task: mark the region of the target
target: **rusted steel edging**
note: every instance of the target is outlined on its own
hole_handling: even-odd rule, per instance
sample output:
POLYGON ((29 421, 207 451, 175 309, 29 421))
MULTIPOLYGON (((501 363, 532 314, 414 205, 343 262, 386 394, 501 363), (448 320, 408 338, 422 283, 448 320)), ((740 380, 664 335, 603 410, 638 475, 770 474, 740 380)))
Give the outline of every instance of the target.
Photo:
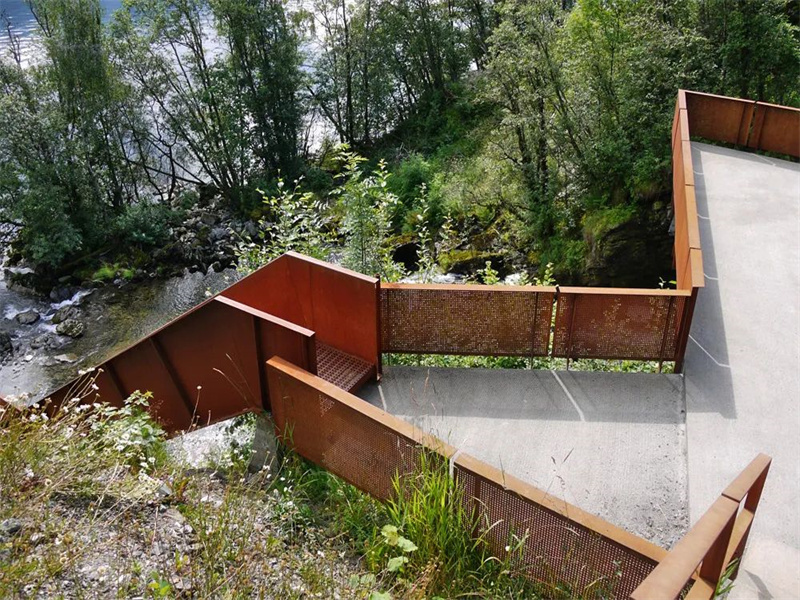
MULTIPOLYGON (((742 556, 754 519, 772 459, 763 453, 757 456, 725 489, 712 506, 675 546, 669 554, 630 597, 635 600, 648 600, 652 598, 678 598, 683 591, 687 583, 696 578, 686 598, 713 599, 717 583, 732 560, 742 556)), ((735 578, 739 565, 730 577, 735 578)))
MULTIPOLYGON (((668 552, 655 544, 628 532, 606 521, 495 468, 457 449, 438 438, 426 433, 409 423, 329 383, 278 357, 274 357, 267 362, 268 370, 287 376, 334 399, 349 409, 373 420, 405 440, 441 454, 447 460, 453 460, 454 466, 463 468, 499 486, 504 490, 531 501, 546 509, 593 531, 612 542, 655 564, 667 556, 668 552)), ((283 433, 276 422, 277 434, 281 437, 283 433)), ((302 448, 297 448, 298 452, 302 453, 302 448)))

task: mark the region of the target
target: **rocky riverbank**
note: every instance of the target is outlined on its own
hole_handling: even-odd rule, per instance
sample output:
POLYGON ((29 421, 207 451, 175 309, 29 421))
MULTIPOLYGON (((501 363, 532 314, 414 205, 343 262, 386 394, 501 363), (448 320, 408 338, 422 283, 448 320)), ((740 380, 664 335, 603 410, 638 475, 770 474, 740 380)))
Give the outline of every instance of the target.
POLYGON ((138 282, 122 281, 90 287, 64 286, 59 294, 46 298, 7 284, 4 275, 0 273, 0 396, 17 396, 34 399, 75 377, 79 369, 93 365, 144 336, 233 282, 238 276, 235 270, 194 272, 185 269, 176 277, 146 279, 138 282), (58 299, 68 293, 73 294, 65 299, 58 299))

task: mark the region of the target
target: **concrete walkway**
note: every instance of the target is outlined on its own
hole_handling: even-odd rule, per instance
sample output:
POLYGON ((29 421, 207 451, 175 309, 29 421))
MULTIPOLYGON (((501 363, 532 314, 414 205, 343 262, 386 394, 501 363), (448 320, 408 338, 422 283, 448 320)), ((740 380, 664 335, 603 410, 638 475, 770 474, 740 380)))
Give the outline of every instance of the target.
POLYGON ((548 492, 667 548, 684 534, 688 523, 686 485, 687 481, 682 381, 677 375, 568 372, 486 369, 450 369, 415 367, 385 367, 382 383, 363 389, 359 395, 374 404, 430 432, 458 448, 548 492))
POLYGON ((774 460, 756 518, 742 574, 732 596, 742 598, 800 598, 800 165, 694 142, 692 147, 706 286, 699 294, 685 362, 690 516, 692 523, 698 519, 725 486, 759 451, 771 454, 774 460))
POLYGON ((566 372, 445 369, 394 367, 385 369, 383 383, 362 390, 362 397, 440 437, 471 454, 637 534, 669 548, 711 505, 724 488, 761 451, 774 459, 732 599, 800 598, 800 164, 693 142, 692 147, 706 286, 699 294, 686 356, 684 376, 566 372))

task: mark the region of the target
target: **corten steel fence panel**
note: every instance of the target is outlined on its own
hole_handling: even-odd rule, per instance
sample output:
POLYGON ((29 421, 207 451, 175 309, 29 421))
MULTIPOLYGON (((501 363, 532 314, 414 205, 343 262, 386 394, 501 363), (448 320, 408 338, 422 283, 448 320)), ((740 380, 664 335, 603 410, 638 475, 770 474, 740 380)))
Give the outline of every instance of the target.
POLYGON ((582 358, 647 360, 670 361, 676 360, 679 348, 678 342, 685 302, 690 298, 691 292, 683 290, 646 290, 599 288, 561 288, 558 299, 553 340, 552 356, 571 359, 582 358))
POLYGON ((262 407, 266 410, 270 410, 265 362, 271 356, 279 356, 299 366, 312 373, 317 374, 316 338, 314 332, 230 299, 218 295, 217 302, 227 305, 240 312, 249 316, 254 341, 253 358, 258 365, 259 396, 262 407))
POLYGON ((696 92, 685 91, 686 104, 689 120, 689 126, 692 136, 697 136, 712 140, 743 146, 748 141, 755 103, 751 100, 737 99, 696 92))
POLYGON ((381 299, 382 348, 385 352, 447 354, 528 356, 547 356, 555 287, 452 285, 381 284, 381 299))
POLYGON ((747 145, 754 149, 785 154, 795 157, 800 157, 800 109, 759 102, 756 104, 751 133, 747 145))
POLYGON ((394 477, 412 473, 418 464, 423 443, 449 456, 455 451, 448 446, 420 433, 411 426, 331 384, 277 357, 270 360, 267 365, 269 387, 272 400, 272 414, 278 436, 303 457, 337 475, 372 496, 385 501, 392 496, 394 477))
POLYGON ((318 341, 377 366, 380 353, 378 323, 378 280, 346 269, 293 252, 289 252, 277 258, 221 293, 222 296, 268 313, 315 332, 318 341))
MULTIPOLYGON (((252 318, 247 314, 214 299, 199 311, 194 312, 154 336, 161 349, 161 358, 174 373, 175 383, 184 399, 188 400, 198 424, 204 425, 260 408, 261 404, 256 347, 252 318)), ((139 379, 139 386, 147 387, 147 377, 139 379)))
POLYGON ((667 551, 657 546, 553 497, 470 456, 457 455, 453 472, 464 490, 465 501, 478 517, 480 525, 478 531, 490 544, 494 554, 502 559, 511 558, 515 567, 532 579, 553 586, 568 586, 580 596, 582 591, 587 590, 587 596, 594 597, 590 590, 596 593, 604 589, 606 597, 626 597, 646 578, 667 551), (510 556, 506 548, 522 544, 521 556, 514 549, 510 556))
POLYGON ((290 322, 305 328, 312 329, 309 317, 303 313, 301 304, 296 287, 290 276, 289 269, 290 258, 283 254, 223 291, 220 295, 290 322))
MULTIPOLYGON (((204 425, 230 418, 248 411, 269 408, 264 361, 274 355, 284 356, 312 372, 316 370, 314 333, 225 298, 217 297, 202 304, 100 365, 97 370, 96 389, 86 396, 85 402, 103 401, 118 405, 135 390, 150 391, 154 396, 148 411, 171 434, 185 430, 194 425, 204 425)), ((65 400, 75 396, 78 389, 85 386, 92 373, 71 382, 51 394, 53 410, 65 400)))
MULTIPOLYGON (((723 492, 709 509, 629 597, 635 600, 648 600, 652 598, 685 598, 710 600, 715 597, 717 583, 732 560, 741 558, 758 506, 771 463, 771 457, 760 453, 723 492)), ((735 580, 740 564, 736 568, 730 576, 735 580)))
POLYGON ((318 341, 377 366, 379 354, 378 305, 377 296, 378 280, 328 263, 291 252, 284 255, 288 265, 289 277, 308 327, 314 330, 318 341))
MULTIPOLYGON (((273 399, 273 416, 278 434, 298 453, 379 499, 386 500, 393 494, 393 478, 413 473, 423 448, 453 462, 454 475, 463 488, 468 507, 477 509, 484 525, 494 526, 488 536, 499 556, 504 556, 510 533, 527 534, 523 557, 524 573, 538 581, 567 581, 585 586, 596 580, 608 581, 615 594, 632 591, 666 554, 665 550, 501 472, 420 431, 409 424, 276 357, 268 362, 268 377, 273 399)), ((474 534, 486 532, 483 525, 474 534)))

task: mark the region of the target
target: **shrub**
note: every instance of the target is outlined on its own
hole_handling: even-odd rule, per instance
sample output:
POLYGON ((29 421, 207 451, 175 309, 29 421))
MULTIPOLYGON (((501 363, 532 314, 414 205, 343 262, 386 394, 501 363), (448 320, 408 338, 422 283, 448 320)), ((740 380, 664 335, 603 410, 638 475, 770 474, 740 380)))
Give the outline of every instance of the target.
POLYGON ((170 238, 170 228, 179 220, 180 215, 169 207, 160 203, 140 202, 127 208, 123 214, 118 217, 115 224, 118 235, 125 244, 147 247, 155 247, 163 244, 170 238))

